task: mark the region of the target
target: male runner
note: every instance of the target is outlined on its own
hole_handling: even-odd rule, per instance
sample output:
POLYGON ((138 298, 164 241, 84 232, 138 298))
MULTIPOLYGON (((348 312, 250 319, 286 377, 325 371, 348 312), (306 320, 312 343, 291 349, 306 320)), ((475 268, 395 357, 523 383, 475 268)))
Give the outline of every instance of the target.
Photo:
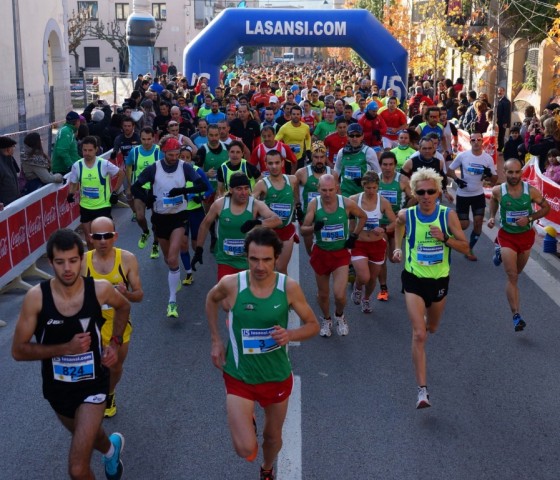
POLYGON ((270 150, 266 155, 266 167, 269 175, 262 178, 257 183, 253 191, 253 196, 259 200, 263 200, 268 207, 281 219, 282 223, 280 227, 275 230, 280 239, 283 243, 282 251, 276 262, 276 268, 278 272, 286 274, 288 266, 292 253, 296 232, 293 222, 293 217, 295 204, 299 202, 299 191, 297 179, 295 175, 287 175, 282 173, 284 169, 284 161, 280 153, 275 150, 270 150))
POLYGON ((274 463, 282 446, 282 427, 286 416, 289 397, 292 390, 293 378, 286 348, 289 342, 309 339, 318 333, 319 327, 315 315, 307 302, 299 285, 292 278, 274 271, 275 264, 282 250, 282 243, 270 228, 257 227, 248 233, 243 245, 248 258, 249 269, 234 275, 227 275, 209 292, 206 301, 206 310, 212 341, 211 355, 214 366, 222 370, 226 388, 226 403, 229 426, 235 451, 239 456, 253 462, 259 453, 253 413, 257 401, 265 411, 265 425, 263 435, 263 460, 260 470, 260 480, 274 480, 274 463), (228 311, 229 329, 229 342, 226 352, 220 333, 218 316, 221 305, 228 311), (288 329, 288 312, 291 307, 303 323, 299 328, 288 329))
POLYGON ((418 388, 417 409, 431 407, 426 380, 426 360, 425 345, 428 332, 435 333, 439 325, 445 305, 448 292, 451 248, 462 253, 468 253, 468 245, 455 212, 439 203, 438 199, 442 189, 440 176, 431 168, 422 167, 411 176, 411 189, 418 202, 416 206, 398 212, 393 258, 396 263, 403 259, 403 253, 400 247, 406 230, 405 246, 406 250, 404 269, 401 276, 406 305, 412 328, 412 356, 418 388))
MULTIPOLYGON (((118 237, 113 220, 107 217, 99 217, 91 223, 91 234, 94 250, 89 250, 82 265, 82 275, 96 279, 104 279, 108 281, 130 302, 140 302, 144 296, 140 279, 137 259, 131 252, 113 247, 118 237)), ((117 361, 110 369, 110 380, 105 417, 113 417, 117 411, 115 396, 115 389, 122 375, 124 361, 127 357, 132 327, 129 319, 122 338, 122 344, 118 350, 117 361)), ((102 340, 102 345, 106 346, 110 344, 113 328, 114 309, 103 304, 102 313, 105 322, 101 330, 102 340)))
POLYGON ((192 269, 196 272, 196 263, 202 264, 203 246, 211 224, 218 220, 218 240, 216 246, 216 261, 218 265, 218 281, 224 276, 247 269, 247 259, 243 246, 243 242, 246 235, 251 229, 258 225, 263 225, 270 228, 280 227, 282 221, 265 203, 251 196, 250 181, 246 175, 240 172, 235 172, 230 179, 228 193, 214 202, 199 228, 197 239, 197 245, 191 264, 192 269))
POLYGON ((472 209, 473 221, 473 226, 469 242, 469 252, 465 257, 470 261, 477 261, 477 257, 473 254, 473 249, 482 232, 482 227, 486 204, 483 186, 483 182, 486 178, 493 186, 498 178, 492 157, 483 150, 483 137, 481 133, 470 134, 471 150, 459 153, 448 168, 447 175, 456 181, 458 188, 456 194, 456 212, 464 231, 470 226, 469 214, 472 209), (461 172, 461 178, 457 177, 455 171, 459 167, 461 172))
POLYGON ((300 106, 294 105, 291 110, 291 121, 282 125, 275 137, 275 138, 287 144, 295 155, 297 159, 297 167, 300 168, 304 166, 307 152, 310 148, 311 142, 311 138, 309 126, 301 121, 302 117, 302 110, 300 106))
POLYGON ((165 262, 169 269, 168 277, 169 297, 166 316, 178 318, 178 309, 176 299, 176 293, 181 280, 180 276, 179 257, 182 245, 186 242, 185 231, 188 216, 186 195, 193 193, 202 193, 208 188, 201 178, 194 170, 192 166, 179 159, 181 144, 173 137, 166 136, 162 139, 161 149, 166 157, 145 168, 131 188, 135 197, 145 195, 145 202, 148 207, 153 209, 152 218, 158 240, 164 254, 165 262), (144 194, 142 186, 147 183, 151 184, 153 193, 144 194), (193 187, 186 187, 186 181, 193 181, 193 187))
POLYGON ((506 183, 493 187, 490 205, 490 217, 486 226, 492 229, 495 225, 495 216, 500 206, 501 227, 495 241, 497 245, 494 257, 494 263, 497 267, 503 262, 507 277, 506 286, 506 294, 513 317, 514 331, 521 331, 525 328, 526 323, 519 313, 520 305, 519 297, 518 278, 527 263, 535 237, 535 231, 531 225, 534 221, 547 215, 550 210, 550 205, 538 190, 521 180, 522 163, 517 159, 512 158, 505 161, 504 168, 506 183), (540 208, 534 212, 532 208, 532 203, 536 203, 540 208))
POLYGON ((354 248, 357 239, 364 226, 368 216, 354 201, 337 194, 337 183, 333 175, 325 174, 319 180, 319 196, 312 199, 309 204, 301 230, 304 236, 314 236, 314 244, 311 252, 310 263, 314 271, 318 290, 317 296, 319 305, 323 314, 320 335, 324 337, 331 337, 332 323, 330 312, 330 296, 329 285, 331 274, 333 279, 333 289, 335 304, 335 319, 338 335, 344 336, 348 334, 349 330, 344 314, 344 308, 346 304, 346 285, 348 277, 348 269, 350 261, 350 249, 354 248), (350 215, 355 216, 357 221, 352 232, 350 232, 348 220, 350 215))
POLYGON ((92 220, 100 216, 111 217, 111 207, 119 201, 117 193, 124 180, 124 172, 107 160, 97 157, 97 139, 92 136, 86 136, 82 142, 82 150, 83 158, 73 164, 69 177, 69 192, 67 198, 68 203, 74 203, 74 193, 79 189, 80 193, 80 220, 88 249, 93 248, 90 235, 91 231, 90 226, 92 220), (117 176, 117 182, 112 192, 110 178, 117 176))
POLYGON ((66 429, 70 431, 72 436, 69 454, 68 469, 70 477, 75 480, 90 480, 94 478, 90 465, 93 448, 103 453, 106 479, 117 480, 122 478, 123 466, 120 458, 124 444, 124 437, 118 432, 108 437, 101 426, 109 387, 109 368, 116 363, 122 337, 130 310, 129 302, 106 281, 85 278, 80 275, 84 251, 82 239, 70 229, 62 229, 53 233, 47 243, 47 255, 54 272, 54 278, 33 287, 26 293, 15 330, 12 347, 12 355, 16 361, 42 360, 43 394, 66 429), (104 322, 100 308, 106 303, 115 310, 112 341, 103 350, 100 331, 104 322), (34 334, 37 342, 31 341, 34 334))
MULTIPOLYGON (((141 145, 135 147, 131 149, 126 158, 126 172, 129 186, 126 192, 127 197, 131 196, 131 186, 146 167, 156 162, 160 158, 161 153, 158 145, 154 144, 155 136, 154 130, 150 127, 144 127, 140 133, 141 145)), ((134 206, 137 222, 142 231, 141 237, 138 242, 138 248, 144 249, 150 234, 146 218, 146 206, 143 200, 144 196, 141 198, 134 198, 134 206)), ((159 247, 155 234, 150 255, 152 259, 159 258, 159 247)), ((142 186, 145 190, 149 190, 150 184, 142 186)))

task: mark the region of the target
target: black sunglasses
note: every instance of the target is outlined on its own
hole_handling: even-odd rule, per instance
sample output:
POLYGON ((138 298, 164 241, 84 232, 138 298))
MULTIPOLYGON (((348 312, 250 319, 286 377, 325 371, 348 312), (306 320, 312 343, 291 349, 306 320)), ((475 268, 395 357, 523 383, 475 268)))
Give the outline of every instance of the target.
POLYGON ((349 134, 348 137, 351 138, 358 138, 362 136, 362 134, 349 134))
POLYGON ((435 189, 426 189, 428 190, 422 189, 420 189, 415 191, 416 195, 420 196, 424 196, 427 192, 428 195, 433 195, 437 193, 437 190, 435 189))
POLYGON ((102 233, 91 233, 90 236, 91 236, 93 240, 103 240, 101 239, 107 240, 111 239, 115 236, 115 232, 104 232, 102 233))

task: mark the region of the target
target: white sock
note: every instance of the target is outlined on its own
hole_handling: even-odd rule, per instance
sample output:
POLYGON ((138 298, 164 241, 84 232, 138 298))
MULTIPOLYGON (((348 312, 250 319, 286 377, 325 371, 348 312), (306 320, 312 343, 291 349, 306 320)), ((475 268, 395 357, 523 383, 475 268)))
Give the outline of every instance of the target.
POLYGON ((174 271, 169 269, 168 275, 169 297, 169 302, 176 302, 176 291, 178 286, 180 282, 180 270, 178 269, 174 271))
POLYGON ((113 457, 115 450, 114 446, 112 442, 110 442, 110 447, 108 451, 104 454, 104 457, 108 458, 108 459, 113 457))

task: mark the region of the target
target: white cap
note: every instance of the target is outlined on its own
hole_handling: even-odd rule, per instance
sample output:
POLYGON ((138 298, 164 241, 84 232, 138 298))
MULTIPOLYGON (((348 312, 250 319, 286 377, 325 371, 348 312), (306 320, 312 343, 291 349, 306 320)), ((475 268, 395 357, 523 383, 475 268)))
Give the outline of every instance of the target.
POLYGON ((279 103, 279 100, 277 96, 271 96, 269 100, 269 103, 279 103))

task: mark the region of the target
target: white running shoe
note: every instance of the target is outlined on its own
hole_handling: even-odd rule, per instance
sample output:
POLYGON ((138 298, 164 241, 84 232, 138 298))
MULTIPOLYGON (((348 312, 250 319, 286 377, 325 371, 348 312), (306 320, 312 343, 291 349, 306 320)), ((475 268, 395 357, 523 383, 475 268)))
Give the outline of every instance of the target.
POLYGON ((429 395, 427 389, 427 387, 420 387, 419 385, 418 390, 418 399, 416 404, 416 408, 419 409, 430 407, 431 407, 431 404, 429 400, 429 395))
POLYGON ((338 335, 342 336, 346 336, 349 332, 349 328, 347 322, 346 322, 344 314, 341 316, 337 316, 335 313, 334 318, 336 322, 337 330, 338 335))
POLYGON ((328 320, 323 317, 319 317, 321 318, 321 323, 320 336, 325 337, 330 337, 332 333, 332 321, 333 320, 329 319, 328 320))
POLYGON ((359 290, 354 287, 351 296, 351 300, 352 300, 354 304, 359 305, 362 299, 362 291, 361 289, 359 290))
POLYGON ((366 299, 363 299, 361 303, 361 309, 362 313, 368 313, 366 314, 372 313, 373 310, 372 309, 370 305, 370 301, 366 299))

